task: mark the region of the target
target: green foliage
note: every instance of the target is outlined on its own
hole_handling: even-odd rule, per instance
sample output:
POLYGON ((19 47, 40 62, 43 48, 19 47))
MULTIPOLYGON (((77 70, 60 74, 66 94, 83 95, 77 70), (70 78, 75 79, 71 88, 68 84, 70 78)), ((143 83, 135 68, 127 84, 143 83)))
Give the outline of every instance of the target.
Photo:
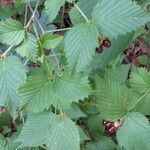
POLYGON ((57 45, 62 41, 63 37, 62 36, 49 34, 48 33, 43 35, 40 37, 40 40, 43 47, 44 48, 48 49, 52 49, 56 48, 57 45))
POLYGON ((23 28, 23 27, 20 22, 17 21, 12 19, 8 19, 4 21, 1 21, 0 24, 0 42, 4 43, 2 44, 12 45, 16 45, 20 44, 23 40, 25 34, 23 28))
POLYGON ((61 6, 63 6, 65 3, 65 1, 70 2, 74 1, 72 0, 46 0, 45 3, 45 8, 51 22, 52 21, 57 17, 55 16, 57 16, 61 6))
POLYGON ((138 113, 132 113, 125 116, 123 124, 119 129, 117 133, 117 138, 120 146, 125 148, 126 149, 130 150, 134 149, 141 150, 141 149, 148 150, 150 146, 150 138, 149 140, 150 134, 150 125, 148 121, 142 114, 138 113))
POLYGON ((54 79, 55 80, 51 79, 45 74, 44 73, 28 77, 27 79, 27 83, 19 89, 19 92, 23 100, 23 105, 25 109, 34 111, 35 112, 43 111, 46 107, 47 110, 51 105, 52 104, 57 107, 61 107, 61 108, 65 109, 70 106, 72 102, 78 102, 79 98, 81 100, 86 97, 91 93, 90 87, 89 87, 87 78, 79 74, 77 75, 73 75, 71 76, 70 72, 66 72, 61 76, 59 78, 59 76, 54 79))
POLYGON ((30 33, 26 33, 24 38, 21 44, 15 48, 16 52, 22 56, 23 57, 25 57, 31 60, 36 60, 37 55, 38 51, 38 47, 37 49, 38 46, 36 42, 36 38, 31 34, 30 33))
POLYGON ((150 124, 148 120, 150 117, 150 70, 149 51, 150 39, 150 21, 149 0, 54 0, 16 0, 12 3, 8 0, 1 0, 0 3, 0 150, 84 150, 115 150, 149 150, 150 144, 150 124))
MULTIPOLYGON (((79 7, 88 18, 91 19, 92 17, 92 12, 95 5, 97 4, 98 0, 93 0, 91 1, 87 0, 89 1, 85 0, 80 0, 77 4, 79 7)), ((85 23, 85 19, 84 18, 81 14, 77 9, 75 6, 71 9, 70 13, 70 17, 73 24, 84 23, 85 23)))
POLYGON ((0 102, 0 106, 2 106, 9 107, 13 112, 16 111, 16 108, 20 102, 20 98, 17 92, 17 88, 25 82, 26 76, 26 70, 20 62, 18 58, 14 56, 10 56, 6 58, 0 60, 0 84, 0 97, 1 101, 0 102))
POLYGON ((110 138, 104 137, 100 137, 97 141, 96 143, 88 144, 86 148, 88 149, 86 150, 99 150, 99 148, 100 148, 104 150, 114 150, 116 147, 114 143, 110 138))
POLYGON ((93 20, 96 22, 100 29, 101 34, 102 34, 107 37, 116 37, 121 34, 126 34, 124 33, 130 32, 137 29, 138 28, 142 25, 143 25, 148 21, 150 21, 150 18, 149 13, 144 10, 138 5, 134 2, 130 0, 119 0, 121 1, 115 0, 100 0, 96 6, 95 7, 93 13, 93 20))
POLYGON ((39 114, 34 114, 30 115, 19 136, 17 140, 17 142, 21 142, 22 143, 20 146, 20 147, 29 146, 38 146, 43 144, 47 144, 49 150, 50 149, 56 150, 60 150, 64 149, 69 150, 70 148, 74 150, 79 150, 79 134, 78 129, 75 125, 70 119, 66 117, 56 116, 51 113, 43 113, 39 114), (30 133, 32 132, 33 134, 30 133))
POLYGON ((95 53, 94 49, 98 46, 98 35, 99 33, 97 28, 93 23, 85 24, 82 23, 82 24, 75 25, 68 33, 66 36, 65 41, 65 48, 66 56, 68 60, 69 65, 71 69, 74 69, 74 67, 77 72, 83 71, 83 69, 89 65, 92 60, 92 57, 95 53))
POLYGON ((107 79, 105 80, 101 79, 101 78, 97 76, 95 77, 96 87, 96 100, 98 109, 101 111, 101 115, 105 118, 109 120, 115 120, 115 119, 123 117, 128 111, 128 109, 127 107, 129 102, 132 101, 132 91, 128 89, 125 85, 121 85, 117 83, 112 80, 107 79))
POLYGON ((150 72, 149 72, 144 68, 134 68, 132 72, 130 82, 131 80, 131 85, 136 92, 143 94, 149 92, 150 92, 150 72))

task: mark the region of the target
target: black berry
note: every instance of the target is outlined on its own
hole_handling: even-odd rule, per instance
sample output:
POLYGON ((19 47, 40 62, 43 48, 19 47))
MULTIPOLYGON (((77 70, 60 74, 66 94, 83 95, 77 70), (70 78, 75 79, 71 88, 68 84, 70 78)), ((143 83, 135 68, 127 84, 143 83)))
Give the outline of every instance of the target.
POLYGON ((36 62, 32 62, 28 63, 28 67, 41 67, 41 63, 38 61, 36 62))
POLYGON ((103 47, 101 45, 98 49, 98 47, 96 48, 96 52, 100 54, 101 53, 103 52, 103 47))
POLYGON ((107 37, 105 40, 104 38, 102 45, 107 48, 111 47, 111 42, 107 37))

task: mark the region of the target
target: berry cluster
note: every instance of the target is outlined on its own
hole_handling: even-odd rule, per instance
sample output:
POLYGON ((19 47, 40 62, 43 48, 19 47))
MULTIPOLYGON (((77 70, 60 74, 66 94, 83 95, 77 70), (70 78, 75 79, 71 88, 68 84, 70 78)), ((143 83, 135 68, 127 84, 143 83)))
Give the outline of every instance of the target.
POLYGON ((108 48, 111 46, 111 42, 108 38, 104 38, 100 36, 98 39, 99 41, 99 47, 96 48, 96 52, 98 53, 102 53, 103 51, 103 47, 108 48))
POLYGON ((105 127, 105 132, 109 135, 111 136, 115 134, 117 129, 114 125, 114 122, 109 121, 105 120, 103 120, 103 124, 105 127))
POLYGON ((32 62, 28 63, 28 67, 41 67, 41 63, 39 61, 37 62, 32 62))
POLYGON ((102 121, 102 125, 103 124, 105 128, 105 132, 110 136, 111 136, 115 135, 118 128, 118 127, 122 125, 122 121, 124 121, 122 119, 118 119, 118 120, 114 122, 105 120, 102 121))

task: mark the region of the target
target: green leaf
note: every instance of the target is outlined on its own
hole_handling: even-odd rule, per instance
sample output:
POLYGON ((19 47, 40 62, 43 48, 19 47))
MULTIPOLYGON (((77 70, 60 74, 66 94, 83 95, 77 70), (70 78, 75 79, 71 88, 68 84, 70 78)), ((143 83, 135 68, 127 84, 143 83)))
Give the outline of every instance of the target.
POLYGON ((11 19, 7 19, 7 20, 0 21, 0 42, 4 43, 2 44, 12 45, 16 46, 16 45, 20 44, 23 40, 25 33, 23 27, 21 23, 15 20, 11 19))
POLYGON ((46 33, 47 34, 42 35, 40 38, 40 40, 42 44, 43 48, 49 49, 53 49, 57 47, 60 42, 62 41, 63 37, 59 35, 54 34, 54 35, 46 33))
POLYGON ((142 9, 141 6, 137 5, 136 2, 130 1, 132 0, 102 0, 98 2, 98 3, 95 7, 93 13, 93 19, 97 24, 103 36, 110 37, 116 37, 121 34, 124 34, 131 31, 135 30, 146 23, 146 22, 150 21, 150 16, 148 12, 145 11, 147 10, 142 9))
POLYGON ((138 0, 138 3, 143 6, 145 6, 149 4, 150 4, 150 0, 138 0))
POLYGON ((143 149, 144 150, 149 150, 150 144, 150 126, 149 122, 142 114, 138 113, 132 113, 125 116, 123 123, 123 125, 118 129, 117 134, 117 139, 119 143, 120 146, 125 148, 127 150, 135 150, 133 149, 139 150, 143 149))
POLYGON ((13 56, 10 56, 6 58, 0 60, 0 106, 7 106, 15 111, 16 108, 20 102, 20 98, 17 92, 17 88, 22 85, 25 81, 26 77, 26 70, 17 57, 13 56))
POLYGON ((65 0, 46 0, 45 3, 45 8, 51 22, 55 19, 58 14, 59 11, 62 5, 63 6, 65 4, 65 0))
POLYGON ((106 150, 114 150, 116 147, 115 143, 109 138, 107 137, 101 137, 94 143, 88 143, 86 146, 86 150, 101 150, 99 149, 106 150))
POLYGON ((5 19, 12 16, 12 15, 16 13, 16 11, 14 7, 13 6, 1 7, 0 5, 0 15, 1 13, 0 19, 5 19))
POLYGON ((39 74, 38 72, 38 75, 30 76, 27 79, 27 81, 25 85, 19 88, 19 93, 23 101, 22 104, 23 107, 24 105, 24 109, 28 110, 32 110, 33 112, 37 112, 42 111, 49 108, 51 104, 53 104, 56 99, 56 97, 54 93, 53 85, 51 81, 49 81, 47 76, 43 74, 39 74))
POLYGON ((80 109, 78 106, 79 105, 73 104, 72 104, 71 108, 66 110, 66 112, 65 110, 66 114, 70 117, 69 118, 77 120, 78 118, 83 117, 87 117, 80 109))
POLYGON ((89 65, 92 59, 92 57, 95 53, 95 49, 98 45, 98 37, 99 33, 97 28, 93 23, 83 24, 84 23, 76 25, 71 29, 70 30, 66 36, 65 41, 65 50, 67 58, 70 68, 74 68, 75 66, 75 70, 78 72, 83 71, 83 69, 89 65))
POLYGON ((0 134, 0 149, 3 150, 7 150, 6 144, 7 142, 4 136, 0 134))
POLYGON ((120 84, 125 83, 126 79, 127 80, 129 68, 131 66, 127 65, 120 65, 113 68, 110 68, 106 69, 105 76, 104 74, 104 79, 107 80, 112 79, 110 80, 114 81, 118 83, 122 83, 120 84))
POLYGON ((80 143, 79 145, 80 138, 78 129, 73 121, 68 118, 63 118, 61 119, 60 119, 58 123, 53 127, 51 132, 49 134, 49 136, 48 134, 50 140, 47 143, 48 147, 53 150, 71 150, 69 149, 75 150, 79 150, 80 148, 80 143))
POLYGON ((117 83, 112 80, 106 79, 108 80, 103 80, 99 77, 97 76, 95 77, 96 89, 96 104, 99 110, 102 117, 108 120, 115 120, 115 119, 123 117, 128 111, 128 103, 132 101, 132 91, 128 89, 125 85, 121 85, 117 83))
POLYGON ((137 104, 136 107, 137 108, 133 109, 145 115, 150 114, 150 94, 146 96, 145 96, 139 104, 138 102, 138 106, 137 104))
POLYGON ((29 59, 30 60, 35 60, 37 56, 38 52, 38 45, 35 37, 30 33, 26 33, 24 38, 21 44, 19 45, 15 48, 16 52, 22 56, 23 57, 25 57, 29 59))
MULTIPOLYGON (((97 4, 98 0, 91 0, 93 1, 87 0, 89 1, 85 0, 79 0, 81 1, 77 2, 77 4, 82 11, 87 17, 89 19, 90 19, 93 17, 91 16, 94 6, 97 4)), ((85 19, 78 10, 75 6, 71 9, 71 10, 69 14, 70 16, 71 21, 73 24, 84 23, 86 22, 85 19)))
POLYGON ((31 146, 35 147, 40 145, 45 144, 48 139, 48 137, 47 136, 49 131, 57 122, 55 115, 51 113, 47 113, 33 114, 30 113, 28 116, 27 120, 23 127, 22 126, 22 130, 20 134, 16 140, 15 142, 19 142, 23 144, 20 145, 20 147, 31 146))
POLYGON ((144 93, 150 92, 150 72, 148 71, 146 70, 148 69, 142 68, 135 68, 135 66, 132 70, 131 75, 131 80, 130 78, 131 85, 135 91, 141 94, 146 94, 144 93))
POLYGON ((75 75, 71 76, 70 72, 65 72, 63 76, 59 77, 60 76, 56 77, 57 78, 52 81, 51 80, 48 76, 44 74, 40 74, 28 77, 27 79, 27 83, 19 89, 19 92, 23 100, 23 105, 25 109, 34 111, 35 112, 43 111, 44 109, 48 109, 52 103, 55 107, 60 108, 60 107, 64 109, 69 108, 72 102, 78 102, 79 98, 81 100, 91 94, 90 89, 88 82, 87 77, 86 77, 79 75, 75 75))
POLYGON ((140 63, 140 64, 145 65, 147 65, 149 57, 146 55, 140 55, 142 56, 138 56, 137 58, 140 63))
POLYGON ((43 113, 39 114, 30 114, 27 120, 27 121, 23 127, 21 133, 16 141, 23 143, 19 146, 21 147, 30 146, 39 146, 45 144, 47 145, 49 149, 56 150, 63 150, 61 149, 67 150, 71 150, 69 149, 75 150, 79 150, 79 134, 78 129, 75 124, 75 123, 70 120, 69 118, 65 117, 58 117, 51 113, 43 113), (44 125, 43 123, 44 121, 44 125))
POLYGON ((86 135, 86 134, 82 128, 78 126, 78 129, 80 137, 80 143, 84 143, 86 141, 91 139, 87 136, 89 135, 86 135))
POLYGON ((88 119, 88 123, 89 129, 88 129, 90 133, 92 133, 95 138, 97 138, 95 137, 99 138, 99 136, 103 134, 105 131, 105 129, 102 123, 103 119, 100 114, 98 115, 94 115, 96 114, 89 116, 88 119))
MULTIPOLYGON (((22 125, 18 125, 20 126, 17 126, 17 132, 13 133, 12 136, 7 138, 7 145, 8 149, 6 150, 29 150, 29 147, 19 148, 19 147, 21 143, 20 142, 16 142, 16 140, 20 133, 22 128, 22 125)), ((30 149, 32 150, 41 150, 39 148, 35 147, 33 148, 30 149)))

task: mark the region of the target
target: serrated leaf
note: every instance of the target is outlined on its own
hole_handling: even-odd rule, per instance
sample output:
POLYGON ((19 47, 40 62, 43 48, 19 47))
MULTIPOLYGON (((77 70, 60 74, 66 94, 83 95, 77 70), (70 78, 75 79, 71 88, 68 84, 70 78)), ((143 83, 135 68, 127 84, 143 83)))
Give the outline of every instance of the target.
POLYGON ((139 150, 143 149, 144 150, 149 150, 150 144, 150 126, 149 122, 142 114, 138 113, 132 113, 125 116, 123 123, 123 125, 118 129, 117 134, 117 139, 119 143, 120 146, 125 148, 127 150, 132 150, 134 149, 139 150))
POLYGON ((29 59, 30 60, 35 60, 37 56, 38 52, 38 45, 36 39, 32 34, 28 33, 26 33, 24 39, 22 43, 15 48, 16 52, 22 56, 23 57, 25 57, 29 59))
POLYGON ((128 89, 125 85, 121 85, 117 83, 112 80, 106 79, 108 80, 103 80, 99 77, 98 76, 95 78, 96 88, 96 104, 99 110, 102 117, 108 120, 115 120, 115 119, 123 117, 128 111, 128 103, 132 101, 133 96, 131 90, 128 89))
POLYGON ((71 29, 70 30, 66 36, 65 41, 65 49, 66 55, 70 68, 76 68, 74 69, 78 72, 83 71, 83 69, 89 65, 91 61, 93 56, 95 53, 95 49, 98 45, 98 37, 99 33, 97 28, 93 23, 85 24, 80 24, 76 25, 71 29))
POLYGON ((63 37, 59 35, 54 34, 54 35, 46 33, 47 34, 42 35, 40 38, 41 43, 43 47, 44 48, 48 49, 52 49, 56 48, 61 41, 62 41, 63 37))
POLYGON ((21 133, 18 138, 17 141, 23 143, 19 146, 21 147, 28 146, 39 146, 43 144, 46 144, 48 147, 48 149, 57 150, 63 150, 61 149, 67 150, 71 150, 69 149, 75 150, 79 150, 79 134, 78 129, 75 125, 69 118, 65 117, 58 117, 51 113, 41 113, 41 114, 34 115, 36 114, 29 115, 27 121, 23 127, 21 133), (44 121, 44 126, 43 124, 44 121))
MULTIPOLYGON (((23 124, 17 126, 17 132, 13 133, 12 136, 7 138, 7 150, 29 150, 29 147, 19 148, 19 147, 21 143, 20 142, 16 142, 16 140, 20 133, 22 128, 22 125, 23 124)), ((35 147, 33 148, 30 149, 32 150, 41 150, 39 148, 35 147)))
POLYGON ((75 150, 79 150, 80 148, 79 140, 80 142, 80 140, 78 128, 76 126, 74 122, 68 118, 64 118, 60 119, 58 123, 53 127, 51 132, 50 132, 48 136, 49 136, 49 141, 47 143, 47 147, 48 145, 49 149, 56 150, 71 150, 69 149, 75 150))
POLYGON ((0 42, 4 43, 2 44, 12 45, 16 46, 16 45, 20 44, 23 40, 25 33, 23 27, 20 22, 17 21, 12 19, 6 19, 8 20, 4 20, 0 22, 0 42))
POLYGON ((35 112, 43 111, 44 109, 48 109, 52 103, 55 107, 60 107, 64 109, 69 108, 72 102, 78 102, 79 99, 82 99, 86 97, 91 93, 87 78, 83 76, 79 75, 75 75, 71 76, 70 72, 66 72, 63 76, 59 77, 58 77, 52 81, 50 79, 47 75, 43 74, 40 75, 40 74, 28 77, 27 82, 26 84, 19 89, 19 92, 23 100, 23 105, 25 109, 34 111, 35 112))
POLYGON ((17 57, 14 56, 10 56, 6 58, 0 60, 0 106, 7 106, 15 111, 14 108, 15 110, 17 106, 20 102, 20 99, 17 92, 17 88, 22 85, 25 81, 26 77, 26 70, 17 57))
POLYGON ((45 3, 45 8, 51 22, 55 19, 58 14, 59 11, 62 5, 63 6, 65 4, 65 0, 46 0, 45 3))
POLYGON ((143 68, 133 68, 131 74, 131 80, 130 78, 131 85, 135 91, 141 94, 143 94, 149 92, 150 92, 150 73, 147 69, 143 68))
MULTIPOLYGON (((82 12, 86 15, 88 19, 90 19, 93 17, 91 16, 94 6, 97 4, 98 0, 91 0, 93 1, 89 0, 88 1, 86 0, 79 0, 81 1, 77 2, 78 7, 82 10, 82 12)), ((84 23, 86 22, 85 19, 77 9, 75 6, 74 6, 69 13, 71 21, 73 24, 84 23)))
POLYGON ((28 116, 27 120, 25 124, 22 128, 22 130, 16 141, 21 143, 20 147, 31 146, 29 147, 34 146, 32 147, 38 146, 44 144, 45 144, 48 139, 47 135, 48 135, 49 130, 57 123, 57 121, 55 117, 52 113, 48 113, 32 114, 30 113, 28 116))
POLYGON ((111 80, 121 84, 125 83, 126 79, 127 80, 129 69, 130 66, 128 65, 122 65, 112 68, 110 68, 106 69, 105 76, 104 74, 104 79, 107 80, 111 79, 111 80))
POLYGON ((100 32, 101 32, 103 36, 110 37, 116 37, 121 34, 126 34, 124 33, 130 32, 137 29, 138 28, 143 25, 150 20, 150 16, 148 12, 145 11, 147 10, 142 9, 141 6, 137 5, 136 2, 134 2, 130 0, 102 0, 98 2, 98 3, 95 7, 93 13, 93 19, 97 24, 99 26, 100 32))

